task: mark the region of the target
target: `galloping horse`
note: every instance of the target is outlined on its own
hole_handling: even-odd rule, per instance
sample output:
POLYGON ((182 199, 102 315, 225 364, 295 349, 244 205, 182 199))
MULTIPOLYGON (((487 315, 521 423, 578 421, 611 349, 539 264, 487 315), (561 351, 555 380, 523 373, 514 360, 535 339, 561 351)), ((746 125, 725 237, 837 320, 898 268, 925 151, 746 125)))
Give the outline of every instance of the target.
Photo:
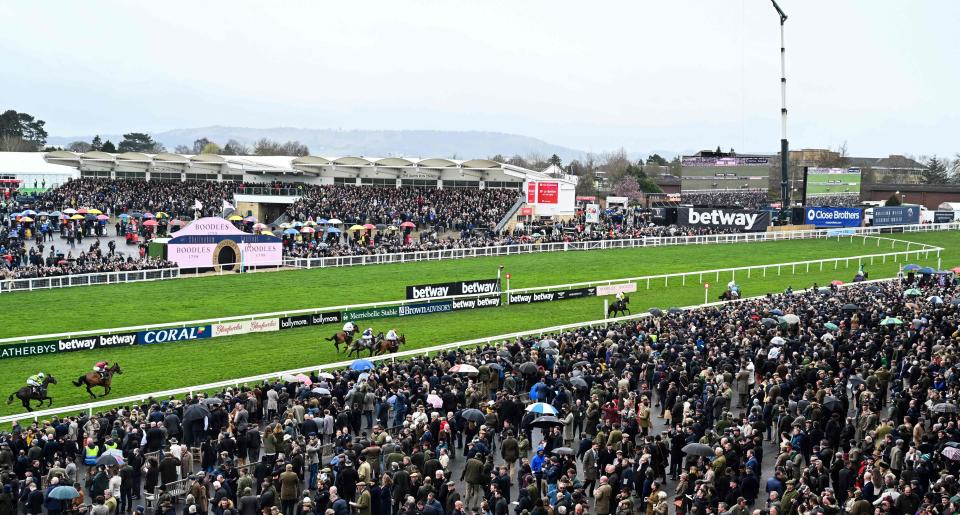
POLYGON ((104 388, 104 393, 101 397, 110 393, 111 389, 111 384, 113 375, 123 373, 118 363, 114 363, 111 367, 104 371, 102 375, 92 371, 80 376, 77 381, 73 381, 74 386, 79 387, 85 385, 87 391, 93 399, 97 397, 90 388, 99 386, 104 388))
POLYGON ((349 351, 350 349, 353 337, 352 333, 350 333, 343 331, 339 331, 329 338, 324 339, 327 341, 332 341, 334 344, 338 355, 340 351, 340 345, 343 344, 345 345, 345 349, 349 351))
POLYGON ((377 347, 379 342, 383 339, 384 335, 383 332, 379 332, 368 344, 362 338, 355 341, 348 349, 348 359, 354 352, 359 360, 361 352, 365 350, 369 352, 369 356, 372 357, 374 352, 377 347))
POLYGON ((625 296, 622 300, 618 300, 611 304, 608 309, 607 317, 615 317, 617 313, 626 314, 630 314, 630 310, 628 306, 629 302, 629 297, 625 296))
POLYGON ((30 400, 36 400, 40 403, 37 407, 42 407, 44 401, 48 401, 48 406, 52 406, 52 397, 48 396, 47 384, 57 384, 57 380, 52 375, 46 376, 38 393, 33 387, 27 386, 21 387, 19 390, 9 396, 7 402, 8 405, 12 403, 15 395, 20 400, 27 411, 32 411, 30 404, 30 400))
POLYGON ((738 299, 741 297, 741 293, 739 289, 728 288, 717 298, 722 301, 726 301, 738 299))
POLYGON ((406 344, 405 337, 403 334, 399 335, 396 341, 392 342, 383 338, 381 333, 378 338, 375 345, 376 351, 374 352, 378 355, 393 353, 397 352, 400 346, 406 344))

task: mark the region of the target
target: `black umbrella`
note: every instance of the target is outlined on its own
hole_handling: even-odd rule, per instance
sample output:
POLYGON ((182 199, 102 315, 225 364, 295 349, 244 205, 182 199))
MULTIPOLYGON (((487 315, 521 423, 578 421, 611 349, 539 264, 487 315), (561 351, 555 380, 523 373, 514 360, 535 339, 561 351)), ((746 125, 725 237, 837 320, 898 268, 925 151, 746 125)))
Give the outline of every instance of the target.
POLYGON ((858 376, 853 376, 848 379, 848 381, 853 389, 855 389, 860 386, 858 385, 865 384, 866 382, 862 377, 858 376))
POLYGON ((570 456, 574 455, 574 450, 568 447, 556 447, 550 453, 563 456, 570 456))
POLYGON ((715 455, 715 452, 713 448, 707 445, 698 443, 690 443, 686 445, 680 450, 685 453, 689 455, 709 457, 715 455))
POLYGON ((845 311, 852 312, 859 311, 860 307, 855 304, 849 303, 842 306, 842 310, 845 311))
POLYGON ((525 374, 530 375, 536 374, 538 372, 538 368, 536 364, 532 362, 526 362, 519 365, 518 369, 521 373, 525 374))
POLYGON ((668 313, 673 314, 679 314, 684 312, 684 310, 680 308, 676 307, 672 307, 668 309, 668 313))
POLYGON ((768 328, 778 325, 777 321, 771 318, 764 318, 760 321, 763 326, 764 326, 768 328))
POLYGON ((591 366, 591 362, 584 360, 577 362, 573 364, 573 367, 586 367, 591 366))
POLYGON ((830 396, 826 396, 823 401, 823 407, 830 411, 835 411, 841 408, 841 401, 834 397, 830 396))
POLYGON ((486 416, 480 410, 471 408, 463 411, 460 415, 463 419, 474 422, 478 423, 482 423, 486 421, 486 416))
POLYGON ((119 464, 121 460, 115 455, 110 453, 106 453, 99 457, 96 461, 96 465, 101 466, 115 466, 119 464))
POLYGON ((874 285, 870 285, 870 286, 865 287, 865 291, 873 293, 879 292, 881 290, 879 286, 874 285))
POLYGON ((651 308, 647 311, 651 314, 655 316, 661 316, 663 315, 663 311, 661 309, 657 308, 651 308))
POLYGON ((203 400, 203 403, 209 406, 213 406, 222 405, 224 401, 221 398, 217 397, 211 397, 203 400))
POLYGON ((958 409, 955 404, 945 403, 940 403, 935 405, 930 409, 935 413, 957 413, 958 409))
POLYGON ((210 414, 209 410, 206 406, 199 404, 193 404, 185 409, 182 422, 186 424, 196 420, 201 420, 210 414))
POLYGON ((498 371, 502 371, 503 370, 503 366, 498 363, 490 363, 486 365, 491 369, 498 371))
POLYGON ((950 304, 955 305, 960 305, 960 297, 956 297, 950 301, 950 304))
POLYGON ((512 355, 509 351, 503 350, 497 351, 497 355, 503 358, 505 358, 512 359, 512 355))
POLYGON ((569 381, 574 387, 582 389, 587 389, 588 385, 586 381, 581 377, 574 377, 569 381))
POLYGON ((543 350, 544 354, 551 355, 559 355, 559 350, 555 348, 548 348, 543 350))
POLYGON ((546 415, 538 418, 533 421, 529 424, 531 427, 542 428, 558 427, 563 426, 563 422, 558 419, 554 416, 550 415, 546 415))

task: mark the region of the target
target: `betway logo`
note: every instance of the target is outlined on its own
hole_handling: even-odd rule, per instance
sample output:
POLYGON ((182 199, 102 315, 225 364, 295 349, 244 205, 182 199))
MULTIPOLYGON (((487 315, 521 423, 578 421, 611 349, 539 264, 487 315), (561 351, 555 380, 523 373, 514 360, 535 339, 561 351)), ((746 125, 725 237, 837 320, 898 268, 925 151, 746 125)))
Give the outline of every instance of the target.
POLYGON ((487 293, 491 293, 496 291, 496 283, 484 282, 472 282, 468 283, 462 283, 462 294, 487 293))
POLYGON ((97 347, 106 347, 128 345, 134 345, 136 342, 136 334, 119 334, 115 335, 99 336, 97 347))
POLYGON ((90 338, 76 338, 65 340, 58 340, 58 346, 60 351, 62 352, 87 349, 93 349, 97 341, 97 337, 92 337, 90 338))
POLYGON ((759 215, 755 213, 750 214, 746 213, 740 213, 726 212, 719 210, 714 210, 703 212, 698 212, 692 208, 688 210, 688 224, 694 224, 738 226, 748 230, 753 227, 759 215))
POLYGON ((448 295, 449 290, 449 286, 424 286, 422 287, 413 287, 413 299, 431 298, 438 297, 444 297, 448 295))

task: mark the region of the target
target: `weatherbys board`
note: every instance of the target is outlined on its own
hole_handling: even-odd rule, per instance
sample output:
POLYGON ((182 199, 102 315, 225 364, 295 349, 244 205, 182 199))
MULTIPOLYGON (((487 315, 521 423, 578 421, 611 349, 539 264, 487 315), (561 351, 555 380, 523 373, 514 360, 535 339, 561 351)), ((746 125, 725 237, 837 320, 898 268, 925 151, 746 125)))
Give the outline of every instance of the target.
POLYGON ((490 279, 470 280, 453 282, 422 285, 406 286, 406 300, 423 300, 441 297, 460 295, 479 294, 495 293, 500 291, 500 286, 499 279, 490 279))
POLYGON ((723 209, 691 208, 678 208, 677 225, 710 228, 732 228, 747 232, 761 232, 766 230, 770 223, 770 212, 747 210, 723 209))

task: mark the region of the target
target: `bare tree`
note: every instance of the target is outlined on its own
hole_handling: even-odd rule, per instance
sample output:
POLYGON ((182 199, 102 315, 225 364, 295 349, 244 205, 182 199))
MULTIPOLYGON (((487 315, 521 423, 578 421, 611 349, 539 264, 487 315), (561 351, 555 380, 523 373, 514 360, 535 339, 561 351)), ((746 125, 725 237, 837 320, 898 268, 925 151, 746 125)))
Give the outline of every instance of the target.
POLYGON ((87 142, 81 141, 74 141, 67 146, 68 150, 79 153, 85 153, 91 151, 93 148, 92 144, 87 142))

